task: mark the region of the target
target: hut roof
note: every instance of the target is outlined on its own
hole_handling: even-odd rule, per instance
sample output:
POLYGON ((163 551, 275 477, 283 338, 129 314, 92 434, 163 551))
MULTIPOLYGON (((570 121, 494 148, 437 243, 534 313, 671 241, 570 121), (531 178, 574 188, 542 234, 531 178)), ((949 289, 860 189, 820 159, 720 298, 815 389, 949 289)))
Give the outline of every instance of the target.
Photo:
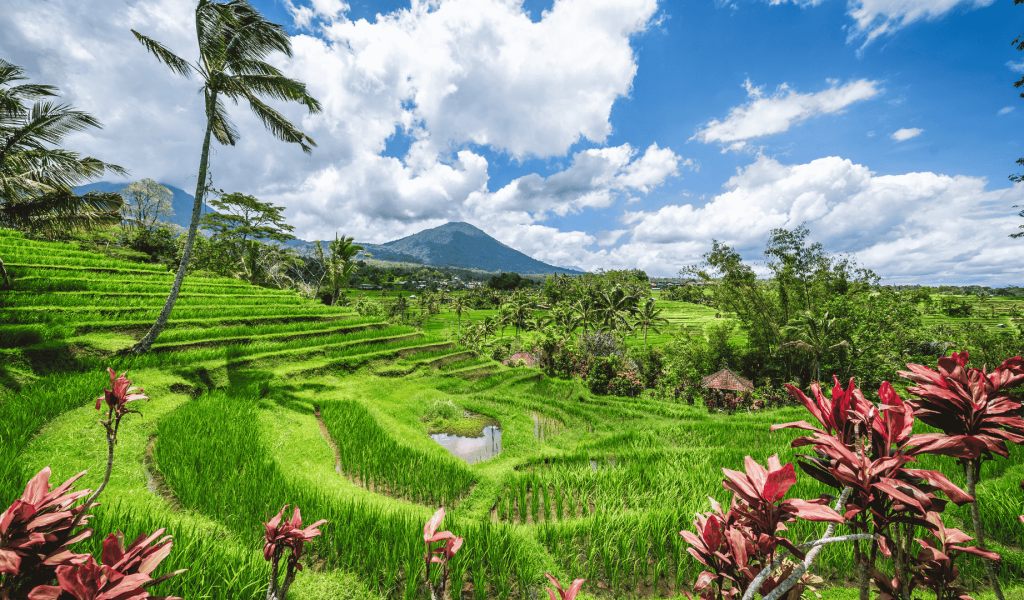
POLYGON ((735 391, 751 391, 755 388, 750 381, 740 376, 727 368, 723 369, 703 379, 701 383, 701 387, 715 389, 719 389, 735 391))

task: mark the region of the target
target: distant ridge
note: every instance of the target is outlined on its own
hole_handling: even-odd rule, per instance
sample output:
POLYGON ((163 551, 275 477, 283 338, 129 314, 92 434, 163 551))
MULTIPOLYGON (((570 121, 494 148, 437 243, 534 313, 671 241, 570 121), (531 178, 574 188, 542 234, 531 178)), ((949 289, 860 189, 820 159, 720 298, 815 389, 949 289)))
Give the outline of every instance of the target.
MULTIPOLYGON (((187 229, 190 225, 194 200, 194 196, 177 187, 164 183, 160 183, 173 193, 172 204, 174 214, 171 218, 166 220, 187 229)), ((84 194, 90 191, 111 192, 118 192, 127 187, 130 183, 117 183, 104 181, 87 184, 73 189, 78 194, 84 194)), ((204 212, 216 212, 204 203, 204 212)))
MULTIPOLYGON (((376 260, 421 264, 425 266, 463 268, 491 272, 514 272, 524 275, 535 275, 560 273, 580 275, 586 272, 581 269, 568 268, 551 265, 535 259, 502 243, 471 224, 463 222, 452 222, 383 244, 358 243, 365 248, 362 254, 369 253, 376 260)), ((322 241, 326 251, 327 241, 322 241)), ((301 244, 293 241, 292 246, 301 244)))

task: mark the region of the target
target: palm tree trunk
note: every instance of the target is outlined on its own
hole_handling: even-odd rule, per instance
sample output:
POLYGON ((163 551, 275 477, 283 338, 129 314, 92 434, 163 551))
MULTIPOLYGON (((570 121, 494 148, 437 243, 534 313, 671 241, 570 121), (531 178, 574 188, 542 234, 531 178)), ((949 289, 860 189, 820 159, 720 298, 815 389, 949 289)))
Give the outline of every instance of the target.
POLYGON ((213 110, 216 99, 216 93, 206 96, 208 124, 204 139, 197 181, 197 186, 189 230, 180 265, 167 300, 155 323, 142 340, 130 349, 133 354, 140 354, 149 352, 153 343, 165 327, 180 292, 181 286, 187 270, 198 229, 206 188, 206 182, 213 123, 213 110))
POLYGON ((0 274, 2 274, 4 281, 6 287, 10 287, 10 281, 7 273, 4 267, 3 259, 0 259, 0 274))
MULTIPOLYGON (((979 504, 976 492, 976 484, 980 476, 980 459, 967 460, 964 466, 968 489, 967 492, 974 500, 970 505, 975 537, 979 549, 985 550, 984 535, 981 522, 979 504)), ((983 558, 982 560, 997 600, 1004 600, 1004 596, 998 579, 995 572, 994 566, 990 560, 983 558)))

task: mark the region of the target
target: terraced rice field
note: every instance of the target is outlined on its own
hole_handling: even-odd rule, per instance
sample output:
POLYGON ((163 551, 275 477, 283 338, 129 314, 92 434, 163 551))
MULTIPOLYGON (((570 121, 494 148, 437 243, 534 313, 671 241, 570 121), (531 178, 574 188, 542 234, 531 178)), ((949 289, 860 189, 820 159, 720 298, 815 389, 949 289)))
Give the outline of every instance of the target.
MULTIPOLYGON (((81 485, 94 488, 101 480, 106 448, 93 401, 109 381, 104 366, 123 371, 152 398, 121 426, 112 478, 91 526, 100 533, 122 529, 129 538, 166 526, 176 542, 160 572, 188 567, 188 573, 154 590, 187 598, 236 599, 264 597, 269 569, 261 554, 262 522, 286 504, 300 505, 305 520, 329 519, 290 598, 422 598, 422 524, 441 504, 449 510, 443 526, 468 540, 453 561, 453 599, 536 599, 548 571, 564 580, 586 576, 585 595, 600 597, 673 597, 690 588, 699 569, 678 534, 713 497, 725 503, 721 467, 738 468, 747 454, 762 462, 775 452, 791 461, 793 431, 768 432, 769 424, 805 419, 806 411, 790 408, 731 416, 709 414, 702 408, 653 400, 591 396, 580 384, 548 378, 535 369, 511 369, 449 344, 442 335, 384 321, 231 280, 190 279, 155 352, 138 358, 114 354, 142 335, 162 303, 173 276, 158 268, 85 255, 70 246, 28 241, 0 229, 0 249, 14 286, 0 295, 0 505, 13 501, 30 475, 49 464, 57 481, 88 469, 81 485), (428 436, 427 412, 444 402, 500 422, 502 450, 497 457, 470 465, 453 456, 428 436)), ((1010 518, 1024 511, 1016 485, 1024 475, 1024 452, 1015 447, 1010 460, 990 464, 979 489, 1006 582, 1024 578, 1023 525, 1010 518)), ((852 549, 833 545, 824 552, 819 571, 839 585, 852 578, 852 549)), ((802 476, 790 495, 813 498, 826 490, 802 476)), ((973 584, 984 576, 973 562, 963 569, 973 584)), ((791 534, 801 540, 819 529, 801 524, 791 534)), ((96 553, 103 535, 88 542, 96 553)))

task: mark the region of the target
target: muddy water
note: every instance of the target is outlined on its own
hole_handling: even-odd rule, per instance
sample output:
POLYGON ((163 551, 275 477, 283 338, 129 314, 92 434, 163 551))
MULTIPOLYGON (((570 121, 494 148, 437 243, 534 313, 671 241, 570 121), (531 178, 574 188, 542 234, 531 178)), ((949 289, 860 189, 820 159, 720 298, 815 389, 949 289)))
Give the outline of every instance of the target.
POLYGON ((486 426, 482 432, 482 437, 466 437, 440 433, 429 436, 440 444, 453 455, 471 464, 487 460, 501 453, 501 429, 496 426, 486 426))

